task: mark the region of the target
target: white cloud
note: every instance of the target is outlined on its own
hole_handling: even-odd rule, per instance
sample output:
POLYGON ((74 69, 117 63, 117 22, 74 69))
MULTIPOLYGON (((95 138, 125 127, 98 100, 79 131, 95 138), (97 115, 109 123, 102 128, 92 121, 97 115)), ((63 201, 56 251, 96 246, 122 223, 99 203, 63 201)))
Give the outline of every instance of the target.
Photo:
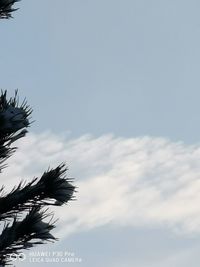
POLYGON ((67 235, 73 232, 86 230, 107 224, 138 226, 146 226, 150 227, 165 226, 188 234, 200 232, 200 145, 189 146, 180 142, 174 143, 169 140, 162 138, 141 137, 137 138, 118 138, 111 135, 107 135, 97 138, 90 136, 83 136, 77 139, 69 139, 63 134, 59 136, 47 132, 42 134, 30 134, 18 143, 19 151, 8 160, 9 166, 2 175, 1 182, 6 184, 10 181, 9 188, 22 178, 31 178, 42 174, 49 166, 54 167, 65 160, 70 168, 70 175, 76 178, 75 183, 78 187, 77 200, 64 207, 56 208, 56 216, 60 217, 58 232, 60 236, 67 235))

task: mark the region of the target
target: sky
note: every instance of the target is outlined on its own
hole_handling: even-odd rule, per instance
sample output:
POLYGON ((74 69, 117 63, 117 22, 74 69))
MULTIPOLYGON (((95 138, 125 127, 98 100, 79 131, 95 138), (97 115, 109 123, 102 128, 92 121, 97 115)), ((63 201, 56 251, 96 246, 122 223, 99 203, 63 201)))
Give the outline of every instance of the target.
POLYGON ((200 129, 199 119, 200 107, 199 103, 200 35, 200 20, 199 13, 200 5, 199 1, 171 0, 166 1, 152 0, 103 0, 99 1, 83 0, 42 0, 23 0, 15 5, 20 9, 14 13, 14 19, 1 21, 0 63, 1 89, 7 89, 11 96, 17 88, 22 101, 25 96, 28 102, 33 108, 34 123, 29 130, 30 134, 18 143, 19 150, 9 160, 9 166, 2 175, 2 182, 10 189, 22 178, 28 180, 35 176, 40 176, 49 166, 54 167, 61 162, 65 161, 69 167, 69 176, 75 177, 75 183, 78 187, 77 200, 64 207, 55 209, 55 216, 60 217, 55 233, 61 239, 56 243, 38 247, 31 251, 39 252, 46 251, 50 253, 49 259, 55 258, 55 253, 60 252, 57 263, 36 262, 46 257, 37 257, 25 251, 26 260, 15 264, 22 267, 26 265, 41 267, 45 264, 52 266, 108 267, 112 264, 118 267, 174 267, 199 266, 200 258, 200 186, 199 177, 200 145, 199 141, 200 129), (67 251, 83 261, 77 263, 63 263, 61 254, 67 251))

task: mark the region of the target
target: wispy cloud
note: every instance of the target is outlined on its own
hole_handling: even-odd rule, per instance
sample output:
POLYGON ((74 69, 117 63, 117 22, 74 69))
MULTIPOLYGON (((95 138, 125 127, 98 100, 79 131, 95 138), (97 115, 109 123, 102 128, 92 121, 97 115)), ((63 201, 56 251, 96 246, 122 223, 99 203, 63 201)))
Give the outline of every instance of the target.
POLYGON ((19 148, 18 152, 9 160, 9 166, 1 176, 1 182, 7 185, 9 180, 9 188, 22 178, 31 178, 39 175, 50 166, 54 167, 65 160, 70 168, 69 175, 76 178, 75 183, 78 187, 77 200, 66 207, 56 208, 56 215, 60 218, 58 232, 61 237, 74 232, 88 230, 100 226, 108 224, 136 226, 146 226, 150 227, 165 226, 187 234, 200 232, 200 145, 189 146, 179 142, 175 143, 163 138, 142 137, 136 138, 118 138, 111 135, 107 135, 96 138, 88 135, 75 139, 66 138, 64 134, 57 136, 47 132, 42 134, 31 134, 17 144, 19 148))

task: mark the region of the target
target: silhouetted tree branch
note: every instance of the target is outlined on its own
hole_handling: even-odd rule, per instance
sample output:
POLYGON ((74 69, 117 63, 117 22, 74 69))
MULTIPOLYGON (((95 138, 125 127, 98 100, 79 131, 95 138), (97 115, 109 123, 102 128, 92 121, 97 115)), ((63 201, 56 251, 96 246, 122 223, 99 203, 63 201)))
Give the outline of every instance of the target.
MULTIPOLYGON (((75 186, 72 185, 72 179, 67 178, 66 174, 67 168, 63 163, 53 169, 49 169, 39 178, 35 178, 28 182, 21 182, 10 191, 12 192, 4 194, 4 184, 0 189, 0 222, 5 223, 0 238, 0 267, 10 265, 11 258, 9 257, 14 253, 19 254, 24 249, 28 249, 36 245, 46 243, 48 240, 52 242, 57 240, 50 232, 55 226, 55 221, 52 222, 53 214, 48 212, 48 208, 44 207, 52 205, 61 206, 69 201, 74 199, 75 186), (50 216, 51 217, 47 222, 42 221, 50 216)), ((30 122, 32 111, 31 107, 27 103, 26 98, 20 105, 17 90, 14 97, 8 98, 7 91, 2 90, 0 96, 0 173, 6 167, 5 162, 16 150, 17 148, 13 146, 16 140, 23 138, 28 133, 27 129, 32 122, 30 122)), ((0 0, 0 19, 7 19, 12 17, 12 13, 17 10, 13 5, 20 0, 0 0)))
POLYGON ((7 19, 12 17, 12 12, 16 11, 19 8, 13 8, 13 6, 15 3, 21 1, 19 0, 1 0, 0 3, 0 19, 7 19))

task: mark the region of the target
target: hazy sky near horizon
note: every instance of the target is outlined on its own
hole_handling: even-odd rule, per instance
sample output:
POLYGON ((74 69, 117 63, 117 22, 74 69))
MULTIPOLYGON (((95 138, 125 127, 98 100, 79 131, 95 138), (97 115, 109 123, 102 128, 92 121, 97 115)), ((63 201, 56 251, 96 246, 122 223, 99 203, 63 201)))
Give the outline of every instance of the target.
MULTIPOLYGON (((42 0, 23 0, 15 5, 20 8, 14 15, 14 19, 1 21, 0 26, 1 35, 0 58, 1 88, 8 89, 10 96, 18 87, 20 98, 26 97, 34 110, 33 117, 36 121, 30 129, 31 134, 25 141, 20 143, 20 152, 10 160, 10 170, 7 174, 14 185, 17 180, 11 178, 13 174, 24 178, 39 175, 50 165, 65 160, 69 163, 71 174, 76 177, 80 192, 76 202, 66 206, 65 212, 57 211, 62 221, 58 233, 64 239, 57 244, 37 247, 35 251, 46 250, 68 250, 74 252, 84 260, 81 264, 67 264, 67 266, 108 267, 113 264, 117 267, 168 267, 199 266, 200 236, 200 204, 199 166, 200 154, 199 138, 200 134, 199 114, 200 82, 199 78, 200 60, 200 5, 199 1, 171 0, 166 1, 154 0, 103 0, 99 1, 85 0, 42 0)), ((40 267, 45 263, 28 263, 40 267)), ((65 266, 59 262, 56 266, 65 266)))

